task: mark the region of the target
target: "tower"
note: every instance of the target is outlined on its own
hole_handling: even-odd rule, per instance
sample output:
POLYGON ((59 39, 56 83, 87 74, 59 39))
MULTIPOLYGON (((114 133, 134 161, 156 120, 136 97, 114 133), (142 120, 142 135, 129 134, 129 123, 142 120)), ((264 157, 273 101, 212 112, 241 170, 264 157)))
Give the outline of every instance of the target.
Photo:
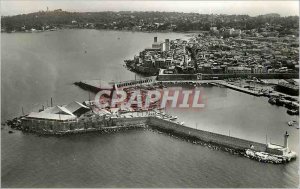
POLYGON ((288 148, 288 139, 289 135, 287 131, 286 132, 284 136, 284 148, 288 148))
POLYGON ((166 51, 167 51, 171 50, 170 49, 169 39, 165 39, 165 43, 166 49, 165 47, 166 51))

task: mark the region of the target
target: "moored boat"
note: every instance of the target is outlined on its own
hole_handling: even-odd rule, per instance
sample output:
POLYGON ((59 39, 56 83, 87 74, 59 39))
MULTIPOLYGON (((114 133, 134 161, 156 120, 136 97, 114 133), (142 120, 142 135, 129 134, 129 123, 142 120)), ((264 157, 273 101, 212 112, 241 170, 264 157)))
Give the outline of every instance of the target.
POLYGON ((297 122, 294 120, 292 120, 288 122, 289 127, 290 126, 294 126, 297 122))

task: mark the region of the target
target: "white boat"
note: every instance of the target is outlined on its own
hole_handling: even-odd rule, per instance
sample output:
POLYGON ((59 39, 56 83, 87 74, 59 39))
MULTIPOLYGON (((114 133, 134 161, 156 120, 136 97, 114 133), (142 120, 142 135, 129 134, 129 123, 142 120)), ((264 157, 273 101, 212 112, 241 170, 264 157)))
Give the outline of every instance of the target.
POLYGON ((178 119, 177 118, 177 116, 174 116, 170 118, 171 121, 174 120, 178 119))
POLYGON ((288 124, 290 126, 294 126, 297 122, 293 120, 291 121, 289 121, 288 124))

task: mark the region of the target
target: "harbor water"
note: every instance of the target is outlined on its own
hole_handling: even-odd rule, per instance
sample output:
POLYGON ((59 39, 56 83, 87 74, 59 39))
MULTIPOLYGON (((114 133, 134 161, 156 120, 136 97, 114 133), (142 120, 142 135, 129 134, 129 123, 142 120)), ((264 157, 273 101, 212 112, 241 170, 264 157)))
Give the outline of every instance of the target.
MULTIPOLYGON (((19 131, 9 134, 9 128, 2 126, 1 139, 1 187, 244 187, 298 187, 299 183, 298 166, 298 159, 287 164, 278 165, 261 163, 245 158, 233 155, 226 152, 213 150, 206 147, 185 142, 166 135, 141 129, 107 134, 94 133, 62 137, 42 137, 32 134, 25 134, 19 131)), ((80 101, 87 100, 89 96, 88 92, 84 91, 73 85, 73 82, 87 79, 118 80, 125 80, 134 79, 135 75, 123 67, 123 60, 131 58, 141 50, 151 45, 154 35, 162 40, 166 38, 173 39, 187 37, 183 34, 177 33, 152 33, 86 30, 62 30, 53 32, 35 33, 24 33, 2 34, 1 51, 2 60, 1 79, 1 121, 21 115, 23 106, 26 114, 50 103, 50 97, 54 98, 54 104, 65 104, 74 100, 80 101)), ((202 110, 176 109, 166 109, 167 113, 175 115, 188 126, 219 133, 264 143, 266 139, 274 143, 283 144, 283 135, 285 131, 289 131, 289 147, 299 155, 299 136, 297 128, 287 126, 287 121, 299 119, 288 115, 285 108, 270 105, 265 97, 257 97, 220 87, 201 87, 206 106, 202 110)))

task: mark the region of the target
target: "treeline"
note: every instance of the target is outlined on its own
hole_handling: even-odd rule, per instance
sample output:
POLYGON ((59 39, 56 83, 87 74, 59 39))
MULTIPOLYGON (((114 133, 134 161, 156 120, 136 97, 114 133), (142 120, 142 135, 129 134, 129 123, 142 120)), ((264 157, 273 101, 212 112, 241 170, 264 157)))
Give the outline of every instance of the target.
POLYGON ((42 29, 46 26, 51 27, 64 27, 68 26, 79 27, 85 27, 87 26, 99 29, 128 29, 126 30, 136 29, 150 31, 154 30, 159 31, 167 30, 176 31, 182 31, 201 30, 208 31, 212 25, 219 28, 228 27, 232 27, 236 29, 249 30, 262 28, 269 24, 269 30, 275 30, 281 33, 288 34, 292 32, 298 31, 299 25, 299 16, 280 17, 278 14, 271 14, 252 17, 245 15, 213 15, 193 13, 163 12, 128 12, 124 11, 118 12, 67 12, 60 9, 53 11, 43 11, 27 14, 1 17, 2 27, 6 31, 20 31, 33 28, 38 30, 42 29))

